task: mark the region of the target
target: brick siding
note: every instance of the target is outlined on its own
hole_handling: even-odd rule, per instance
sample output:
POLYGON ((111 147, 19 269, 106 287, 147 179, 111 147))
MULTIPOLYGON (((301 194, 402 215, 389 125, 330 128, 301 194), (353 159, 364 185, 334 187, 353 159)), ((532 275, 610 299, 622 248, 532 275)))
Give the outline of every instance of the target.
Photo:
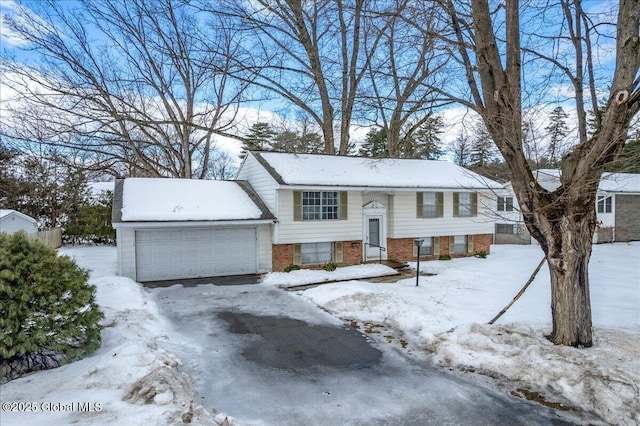
MULTIPOLYGON (((294 244, 272 244, 272 271, 282 271, 293 263, 294 251, 294 244)), ((362 263, 362 241, 358 240, 352 241, 343 241, 343 261, 337 265, 341 266, 356 265, 362 263)), ((310 267, 314 267, 316 265, 310 265, 310 267)))
MULTIPOLYGON (((410 261, 415 260, 414 251, 414 238, 400 238, 396 239, 388 238, 387 243, 388 259, 391 259, 401 261, 410 261)), ((473 236, 474 240, 474 252, 480 251, 484 250, 487 254, 490 253, 490 246, 492 242, 493 234, 479 234, 473 236)), ((449 236, 440 236, 440 254, 449 254, 449 236)), ((439 255, 424 255, 419 258, 426 260, 438 259, 439 255)), ((471 253, 467 255, 474 255, 471 253)))

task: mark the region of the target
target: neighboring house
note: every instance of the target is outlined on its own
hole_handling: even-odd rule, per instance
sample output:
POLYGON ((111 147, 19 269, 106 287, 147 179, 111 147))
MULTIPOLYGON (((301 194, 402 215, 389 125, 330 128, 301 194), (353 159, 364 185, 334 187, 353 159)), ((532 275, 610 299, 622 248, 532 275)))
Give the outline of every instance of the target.
POLYGON ((28 234, 36 233, 38 229, 37 221, 33 218, 15 210, 7 209, 0 209, 0 231, 8 234, 12 234, 21 230, 23 230, 28 234))
MULTIPOLYGON (((597 243, 607 242, 640 240, 640 174, 614 173, 604 173, 598 187, 596 203, 596 210, 598 222, 594 239, 597 243)), ((534 171, 534 175, 542 187, 550 191, 557 189, 560 184, 560 171, 555 169, 543 169, 534 171)), ((517 209, 516 200, 510 185, 506 185, 503 191, 503 196, 513 198, 514 212, 509 220, 499 219, 496 223, 496 243, 502 242, 502 236, 498 236, 498 227, 503 224, 517 226, 522 222, 522 217, 517 209)), ((496 213, 500 213, 500 201, 496 207, 496 213)))
POLYGON ((248 181, 276 219, 272 234, 272 270, 280 271, 291 264, 306 265, 319 265, 331 261, 345 265, 357 264, 367 260, 382 258, 403 261, 415 259, 417 249, 414 243, 415 239, 424 239, 420 258, 435 258, 443 254, 458 256, 471 255, 478 251, 489 251, 494 231, 494 221, 490 216, 495 200, 494 191, 503 186, 449 162, 440 161, 397 159, 376 159, 327 155, 293 154, 266 152, 249 152, 240 167, 236 178, 248 181))
POLYGON ((253 274, 271 271, 271 228, 274 218, 247 183, 239 181, 232 182, 226 181, 150 178, 133 178, 117 181, 115 185, 112 222, 116 230, 118 274, 140 282, 226 275, 253 274))
POLYGON ((524 223, 523 218, 520 212, 518 202, 510 182, 500 190, 496 191, 496 205, 494 206, 495 216, 494 244, 531 244, 531 237, 524 223))

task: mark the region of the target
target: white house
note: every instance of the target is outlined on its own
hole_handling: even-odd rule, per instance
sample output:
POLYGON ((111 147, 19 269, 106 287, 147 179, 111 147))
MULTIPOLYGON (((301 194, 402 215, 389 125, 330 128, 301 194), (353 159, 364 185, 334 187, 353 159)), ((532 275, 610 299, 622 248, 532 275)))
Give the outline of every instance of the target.
MULTIPOLYGON (((598 224, 594 238, 594 242, 607 242, 640 240, 640 174, 616 173, 604 173, 598 187, 596 206, 598 224)), ((522 223, 522 216, 517 208, 517 200, 509 183, 502 191, 502 195, 505 200, 511 198, 512 211, 507 214, 501 211, 500 197, 494 209, 499 218, 496 223, 495 243, 507 242, 499 230, 507 233, 511 230, 519 229, 522 223)), ((560 171, 556 169, 543 169, 534 171, 534 175, 542 187, 550 191, 557 189, 560 185, 560 171)), ((529 234, 525 232, 520 234, 525 237, 529 234)))
POLYGON ((494 244, 531 244, 531 237, 524 223, 517 199, 510 182, 501 189, 496 192, 496 203, 494 207, 495 220, 494 239, 494 244))
POLYGON ((118 273, 140 282, 227 275, 254 274, 271 270, 271 226, 274 218, 246 182, 211 181, 179 179, 135 178, 117 181, 114 193, 112 225, 116 228, 118 273))
POLYGON ((331 261, 341 264, 356 264, 368 260, 382 258, 403 261, 415 259, 416 252, 415 239, 422 239, 421 257, 430 258, 445 254, 465 256, 480 251, 489 251, 495 224, 488 214, 496 200, 493 191, 503 186, 446 161, 395 159, 373 159, 357 157, 266 152, 249 152, 240 167, 236 178, 249 182, 277 220, 273 226, 272 239, 272 270, 281 270, 291 264, 306 265, 318 265, 331 261))
POLYGON ((12 234, 21 230, 23 230, 28 234, 32 234, 38 231, 37 221, 33 218, 15 210, 7 209, 0 209, 0 231, 8 234, 12 234))

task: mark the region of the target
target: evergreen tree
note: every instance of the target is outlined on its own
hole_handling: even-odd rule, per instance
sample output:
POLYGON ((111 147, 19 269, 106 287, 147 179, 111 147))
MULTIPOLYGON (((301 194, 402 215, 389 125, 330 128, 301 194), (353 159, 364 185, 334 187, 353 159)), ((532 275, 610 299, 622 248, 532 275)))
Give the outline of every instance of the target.
POLYGON ((569 131, 566 120, 569 116, 560 105, 554 109, 549 116, 549 125, 544 129, 548 132, 549 140, 547 150, 547 156, 549 164, 553 167, 557 167, 564 151, 564 143, 569 131))
POLYGON ((251 126, 248 132, 243 139, 244 142, 242 146, 242 150, 240 155, 241 159, 245 157, 247 151, 267 151, 271 150, 271 142, 276 133, 270 127, 269 123, 263 122, 257 122, 251 126))
POLYGON ((471 142, 465 133, 460 132, 454 141, 451 146, 451 150, 454 156, 454 160, 455 164, 463 167, 468 165, 470 160, 471 152, 471 142))
POLYGON ((9 235, 0 232, 0 382, 8 381, 32 371, 52 368, 77 359, 95 350, 100 344, 100 320, 103 316, 95 301, 95 287, 88 285, 88 272, 79 268, 69 257, 58 257, 54 250, 35 240, 28 238, 24 231, 9 235))
POLYGON ((495 145, 483 122, 477 122, 474 126, 474 136, 471 142, 469 165, 475 167, 482 168, 492 163, 496 157, 496 150, 495 145))
POLYGON ((384 127, 378 130, 373 129, 368 132, 365 142, 362 145, 359 150, 359 155, 364 157, 379 158, 385 158, 389 157, 387 139, 387 131, 384 127))
POLYGON ((416 130, 408 142, 412 147, 411 152, 405 152, 404 158, 417 158, 431 160, 438 160, 444 153, 441 140, 439 135, 443 133, 444 123, 443 118, 438 115, 432 115, 416 130))

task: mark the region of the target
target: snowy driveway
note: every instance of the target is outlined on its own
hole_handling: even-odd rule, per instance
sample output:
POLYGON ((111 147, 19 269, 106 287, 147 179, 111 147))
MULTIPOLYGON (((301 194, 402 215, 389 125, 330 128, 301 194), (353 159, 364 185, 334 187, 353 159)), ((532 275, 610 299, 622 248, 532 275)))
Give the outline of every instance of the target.
POLYGON ((178 286, 150 289, 161 313, 172 322, 173 329, 168 331, 163 346, 181 359, 185 369, 195 380, 200 404, 234 416, 241 425, 385 425, 572 424, 571 420, 543 407, 524 402, 409 359, 383 341, 372 342, 340 321, 298 296, 279 289, 262 285, 226 286, 202 285, 187 287, 178 286))

